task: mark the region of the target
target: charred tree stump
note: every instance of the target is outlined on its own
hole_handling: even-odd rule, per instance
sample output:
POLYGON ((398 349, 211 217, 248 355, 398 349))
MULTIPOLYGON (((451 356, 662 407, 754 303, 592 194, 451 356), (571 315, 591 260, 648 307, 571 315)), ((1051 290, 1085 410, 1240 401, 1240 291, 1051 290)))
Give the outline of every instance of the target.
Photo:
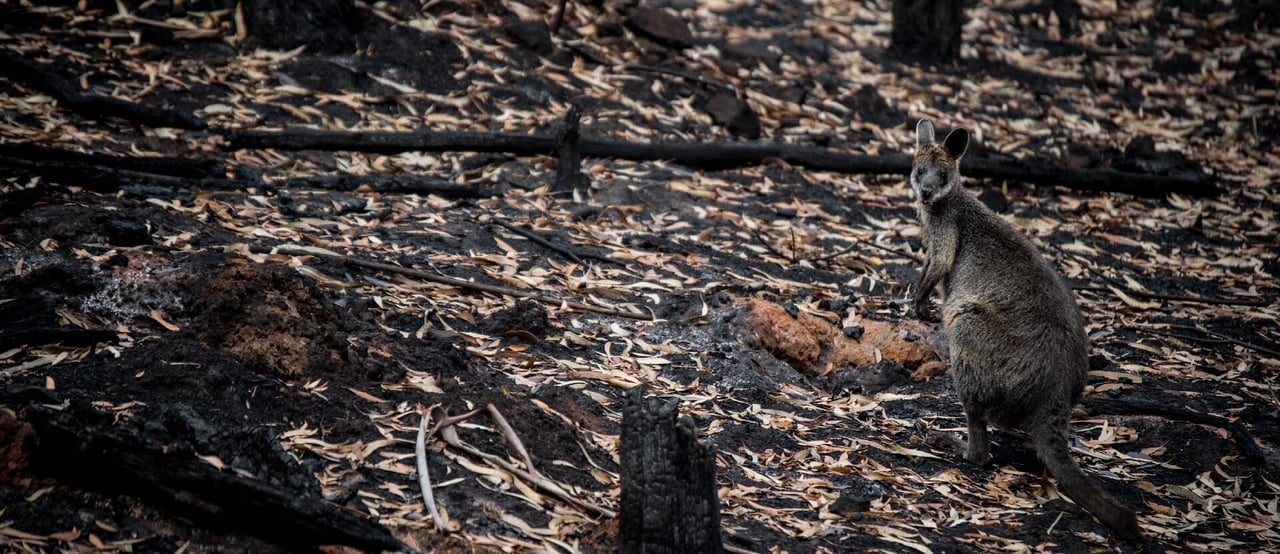
POLYGON ((580 134, 579 129, 582 109, 574 104, 567 113, 556 135, 556 152, 558 160, 556 179, 553 188, 558 191, 573 191, 580 190, 585 191, 589 186, 589 181, 581 172, 581 164, 582 156, 580 148, 580 134))
POLYGON ((912 60, 939 63, 955 61, 960 58, 961 30, 964 23, 963 0, 893 0, 892 12, 891 50, 901 57, 912 60))
POLYGON ((720 517, 715 480, 714 456, 706 445, 697 442, 697 432, 691 417, 678 418, 675 402, 664 403, 656 398, 644 398, 644 385, 629 389, 623 412, 620 452, 621 466, 621 508, 619 514, 619 550, 624 554, 650 553, 673 554, 693 552, 713 554, 723 552, 720 531, 720 517))

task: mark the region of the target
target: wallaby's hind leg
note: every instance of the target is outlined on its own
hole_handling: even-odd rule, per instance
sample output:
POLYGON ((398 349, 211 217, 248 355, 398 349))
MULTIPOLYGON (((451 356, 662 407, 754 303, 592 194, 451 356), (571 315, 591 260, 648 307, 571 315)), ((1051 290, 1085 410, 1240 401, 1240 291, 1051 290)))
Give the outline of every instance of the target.
POLYGON ((938 448, 949 450, 955 454, 963 457, 968 461, 980 466, 986 464, 990 458, 990 440, 988 434, 987 424, 983 420, 966 414, 968 422, 968 435, 967 440, 954 433, 942 432, 932 432, 926 438, 926 443, 938 448))
POLYGON ((953 385, 960 399, 966 415, 968 427, 967 445, 960 452, 967 461, 982 466, 990 460, 990 444, 987 421, 983 414, 989 403, 984 397, 990 385, 983 376, 982 370, 955 357, 958 348, 968 349, 967 343, 973 339, 967 332, 976 327, 969 324, 974 317, 968 310, 964 310, 952 320, 950 337, 952 352, 952 362, 951 375, 953 385))
POLYGON ((987 423, 980 418, 967 414, 968 424, 968 436, 967 447, 964 452, 965 460, 980 466, 986 464, 990 459, 990 442, 987 423))

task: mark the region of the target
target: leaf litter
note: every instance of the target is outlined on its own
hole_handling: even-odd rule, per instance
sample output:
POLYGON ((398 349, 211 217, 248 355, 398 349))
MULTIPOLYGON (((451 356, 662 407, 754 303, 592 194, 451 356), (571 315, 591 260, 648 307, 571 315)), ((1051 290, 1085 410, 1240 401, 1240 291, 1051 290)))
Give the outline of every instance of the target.
MULTIPOLYGON (((103 349, 27 343, 0 359, 4 379, 95 402, 127 419, 150 414, 180 389, 164 380, 224 366, 199 353, 227 348, 193 330, 233 324, 243 305, 217 317, 193 310, 192 275, 235 267, 234 279, 260 287, 275 319, 307 323, 306 332, 252 324, 239 335, 245 345, 288 344, 311 355, 234 374, 236 413, 205 416, 225 424, 264 426, 318 481, 326 499, 379 521, 422 550, 609 551, 615 544, 606 514, 617 509, 617 448, 621 390, 645 382, 651 393, 677 399, 716 449, 726 544, 746 551, 1110 550, 1105 530, 1060 495, 1018 436, 997 433, 996 461, 986 469, 962 465, 923 444, 927 431, 962 429, 963 417, 943 378, 923 369, 933 337, 914 328, 903 302, 923 251, 908 189, 900 177, 856 177, 800 170, 781 164, 700 172, 666 163, 586 159, 591 189, 575 198, 553 193, 551 159, 446 152, 400 154, 218 151, 217 137, 167 129, 132 129, 84 121, 19 85, 0 83, 4 139, 116 154, 218 157, 259 169, 264 182, 331 172, 435 175, 463 185, 507 184, 502 194, 476 200, 355 190, 135 191, 113 196, 72 188, 5 216, 2 297, 27 306, 68 306, 67 316, 16 318, 10 326, 94 324, 119 329, 123 342, 103 349), (457 414, 490 407, 504 419, 460 421, 413 453, 423 408, 438 404, 457 414), (857 327, 919 355, 888 355, 882 345, 840 358, 824 343, 873 344, 850 338, 857 327), (113 220, 147 222, 149 245, 110 248, 113 220), (418 467, 428 468, 441 516, 457 527, 450 535, 436 528, 417 489, 418 467), (754 329, 816 332, 813 344, 763 343, 745 322, 761 311, 754 329), (150 256, 172 269, 121 287, 122 271, 150 256), (573 251, 578 260, 487 224, 501 220, 573 251), (408 273, 344 263, 342 257, 410 268, 408 273), (131 354, 144 344, 165 363, 143 364, 131 354), (652 315, 633 320, 586 310, 582 306, 652 315), (533 308, 498 291, 536 292, 533 308)), ((1220 199, 1149 199, 970 180, 969 186, 1007 199, 1008 218, 1037 241, 1075 287, 1095 343, 1089 393, 1117 397, 1157 390, 1249 425, 1272 459, 1272 468, 1251 468, 1218 430, 1139 416, 1076 419, 1077 456, 1090 474, 1139 513, 1145 533, 1184 551, 1267 550, 1277 546, 1277 335, 1276 150, 1277 34, 1257 8, 1216 3, 1083 2, 1070 27, 1036 2, 981 2, 969 9, 960 66, 937 68, 898 63, 887 55, 890 3, 781 3, 775 15, 751 2, 669 3, 699 41, 675 52, 609 23, 612 6, 571 5, 556 52, 544 58, 526 53, 492 28, 495 17, 549 18, 546 5, 361 5, 365 16, 444 36, 464 62, 451 68, 456 87, 431 92, 375 70, 367 75, 383 92, 323 89, 292 74, 331 61, 306 51, 232 50, 200 39, 238 36, 234 9, 170 13, 167 4, 13 8, 61 34, 5 27, 4 46, 48 62, 100 93, 193 108, 215 127, 546 132, 573 103, 585 107, 584 133, 636 141, 729 139, 732 133, 700 110, 706 80, 743 92, 767 140, 884 154, 909 151, 915 117, 972 128, 982 151, 1073 166, 1143 163, 1171 170, 1191 159, 1230 188, 1220 199), (158 22, 175 32, 169 46, 136 38, 158 22), (728 45, 764 39, 764 52, 734 59, 728 45), (700 77, 635 72, 644 63, 700 77)), ((14 549, 160 550, 219 544, 222 536, 175 523, 154 507, 89 493, 84 501, 38 477, 5 478, 0 540, 14 549), (97 517, 92 531, 71 512, 97 517)), ((48 185, 6 177, 6 196, 48 185)), ((200 453, 234 471, 235 461, 200 453)))

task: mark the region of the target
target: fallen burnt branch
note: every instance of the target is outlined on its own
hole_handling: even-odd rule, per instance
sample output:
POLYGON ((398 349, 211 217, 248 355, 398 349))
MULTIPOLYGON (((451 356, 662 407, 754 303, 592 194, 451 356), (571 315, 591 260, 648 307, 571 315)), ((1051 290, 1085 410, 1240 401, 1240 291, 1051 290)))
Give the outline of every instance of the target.
POLYGON ((492 223, 521 236, 543 247, 563 255, 574 262, 585 265, 584 259, 593 259, 603 262, 621 265, 625 265, 624 263, 606 256, 585 252, 579 253, 570 248, 557 245, 535 232, 498 219, 493 219, 492 223))
MULTIPOLYGON (((763 142, 641 143, 583 137, 579 141, 579 149, 582 156, 645 161, 666 160, 696 168, 717 169, 759 164, 769 159, 780 159, 794 165, 811 169, 851 174, 908 174, 912 161, 906 154, 874 155, 847 154, 823 148, 763 142)), ((290 150, 356 151, 389 154, 411 151, 460 151, 509 153, 519 155, 553 155, 557 150, 556 137, 540 135, 453 131, 404 133, 362 131, 342 132, 295 129, 282 131, 241 131, 228 134, 228 147, 232 149, 267 148, 290 150)), ((1081 190, 1120 192, 1133 195, 1161 197, 1172 193, 1200 197, 1217 196, 1223 191, 1208 179, 1119 172, 1111 169, 1071 169, 1035 162, 973 158, 965 161, 963 173, 971 177, 1015 181, 1038 185, 1067 187, 1081 190)))
POLYGON ((574 262, 585 265, 585 263, 576 253, 569 249, 554 244, 535 233, 498 219, 495 219, 491 222, 502 227, 552 251, 559 253, 574 262))
POLYGON ((68 327, 66 328, 35 328, 13 329, 0 333, 0 351, 18 347, 30 346, 61 345, 67 347, 88 347, 95 348, 99 344, 119 344, 119 337, 116 331, 109 329, 84 329, 68 327))
POLYGON ((0 73, 12 81, 23 84, 46 93, 58 100, 60 104, 80 115, 93 119, 119 118, 138 124, 153 127, 171 127, 194 130, 208 129, 207 123, 193 114, 166 107, 151 107, 112 97, 78 91, 74 85, 45 65, 5 51, 0 51, 0 73))
POLYGON ((30 162, 71 162, 147 173, 189 178, 200 178, 221 177, 225 172, 222 161, 205 158, 133 156, 123 156, 94 152, 84 153, 61 149, 44 147, 28 143, 15 143, 11 144, 0 144, 0 156, 19 159, 30 162))
POLYGON ((1237 345, 1261 353, 1280 358, 1280 352, 1275 349, 1251 343, 1213 331, 1196 326, 1168 325, 1166 329, 1143 327, 1129 327, 1135 331, 1152 334, 1211 344, 1224 343, 1237 345), (1196 337, 1170 331, 1171 330, 1182 330, 1201 333, 1210 337, 1196 337))
POLYGON ((82 161, 49 159, 32 161, 0 155, 0 175, 38 176, 48 180, 100 192, 120 190, 135 186, 154 186, 177 189, 194 189, 198 188, 219 190, 230 189, 242 189, 248 187, 248 182, 222 178, 193 178, 115 167, 82 161))
POLYGON ((1167 400, 1160 401, 1148 399, 1132 398, 1111 399, 1103 398, 1084 398, 1078 406, 1089 415, 1110 415, 1153 416, 1171 420, 1215 427, 1226 430, 1249 462, 1262 466, 1266 466, 1266 458, 1251 434, 1243 424, 1217 415, 1194 411, 1167 400))
POLYGON ((1184 294, 1171 294, 1150 292, 1129 286, 1125 281, 1139 282, 1130 275, 1124 275, 1124 280, 1109 275, 1103 270, 1098 267, 1098 262, 1073 252, 1066 251, 1059 245, 1049 245, 1062 256, 1071 258, 1079 262, 1085 269, 1110 285, 1106 287, 1084 286, 1072 286, 1076 290, 1084 290, 1114 295, 1122 298, 1126 296, 1161 301, 1218 305, 1255 306, 1269 306, 1274 302, 1264 299, 1257 300, 1238 298, 1193 296, 1184 294))
POLYGON ((480 185, 475 186, 458 184, 444 179, 401 174, 403 175, 329 175, 296 177, 272 181, 270 185, 282 189, 306 189, 311 188, 328 190, 351 191, 366 191, 384 193, 426 194, 455 199, 474 198, 485 198, 501 194, 504 187, 480 185))
POLYGON ((554 306, 561 306, 577 310, 640 320, 653 320, 652 315, 597 306, 550 297, 531 291, 484 284, 407 267, 344 256, 320 249, 282 248, 261 247, 256 245, 249 248, 251 252, 261 254, 281 254, 291 256, 325 256, 338 259, 349 265, 404 275, 431 282, 453 286, 465 289, 518 298, 526 298, 554 306))
MULTIPOLYGON (((24 417, 34 431, 32 467, 53 475, 61 481, 108 492, 136 496, 210 526, 248 533, 275 543, 306 550, 325 545, 346 545, 370 551, 413 551, 378 523, 326 503, 317 491, 296 491, 281 485, 287 478, 273 474, 248 477, 230 469, 221 469, 206 461, 219 452, 194 452, 192 445, 213 440, 214 436, 186 436, 166 421, 143 422, 138 414, 123 425, 113 425, 115 417, 76 400, 64 409, 46 408, 38 398, 25 402, 24 417)), ((277 452, 262 454, 276 460, 288 460, 296 475, 315 480, 276 446, 268 436, 256 440, 242 429, 243 437, 222 439, 244 447, 255 442, 277 452)), ((208 429, 196 424, 191 429, 208 429)))
MULTIPOLYGON (((45 158, 30 160, 7 155, 0 148, 0 175, 39 176, 48 180, 99 192, 126 190, 136 187, 156 187, 175 190, 201 189, 206 190, 244 190, 257 187, 288 190, 311 189, 429 194, 456 199, 490 197, 501 193, 501 187, 460 185, 442 179, 410 175, 329 175, 305 176, 274 180, 268 183, 256 177, 234 178, 200 176, 189 169, 187 175, 176 175, 166 172, 172 169, 168 160, 153 167, 145 162, 148 158, 69 156, 65 159, 45 158)), ((192 166, 200 166, 200 160, 192 160, 192 166)))

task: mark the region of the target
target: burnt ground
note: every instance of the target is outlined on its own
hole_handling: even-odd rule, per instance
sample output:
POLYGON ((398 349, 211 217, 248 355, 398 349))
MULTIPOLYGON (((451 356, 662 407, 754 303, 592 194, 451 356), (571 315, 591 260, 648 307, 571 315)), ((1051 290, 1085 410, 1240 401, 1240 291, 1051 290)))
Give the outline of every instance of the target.
MULTIPOLYGON (((0 47, 49 65, 87 91, 196 112, 213 130, 157 129, 83 117, 12 78, 0 80, 0 139, 85 152, 216 160, 228 174, 257 173, 263 185, 233 190, 137 185, 104 191, 93 182, 4 173, 0 186, 0 539, 5 550, 280 551, 304 549, 308 541, 251 521, 207 518, 87 459, 46 454, 55 440, 30 431, 58 418, 272 485, 381 523, 407 544, 429 551, 612 551, 617 524, 593 508, 618 508, 617 444, 623 391, 632 385, 677 402, 715 449, 725 544, 754 552, 1116 550, 1104 528, 1060 496, 1018 435, 997 432, 992 465, 974 468, 924 444, 929 431, 963 428, 962 414, 926 345, 939 342, 904 306, 923 249, 902 176, 853 176, 806 170, 774 160, 743 169, 698 170, 667 163, 586 159, 587 190, 553 191, 554 159, 466 153, 373 154, 226 149, 217 129, 280 128, 549 132, 572 103, 583 107, 582 134, 640 141, 760 139, 875 154, 909 152, 917 117, 975 130, 976 152, 1073 167, 1205 172, 1226 190, 1218 198, 1148 197, 972 180, 968 184, 1034 239, 1076 288, 1094 345, 1088 397, 1153 400, 1235 420, 1251 432, 1267 464, 1250 463, 1224 430, 1156 417, 1077 415, 1075 456, 1120 501, 1138 510, 1144 532, 1162 548, 1180 551, 1267 551, 1279 544, 1280 378, 1277 104, 1277 5, 1208 2, 1084 3, 1066 26, 1046 2, 979 2, 970 7, 961 62, 943 68, 904 63, 888 55, 889 3, 784 2, 660 2, 676 23, 614 3, 573 3, 557 38, 546 34, 553 3, 387 2, 353 8, 329 34, 291 29, 312 46, 299 51, 278 43, 280 33, 242 33, 230 2, 0 3, 0 47), (457 531, 436 532, 418 491, 413 444, 421 409, 437 405, 453 415, 490 405, 504 415, 540 473, 579 500, 571 503, 476 455, 432 436, 425 456, 437 503, 457 531), (427 175, 499 192, 482 198, 272 187, 281 178, 331 173, 427 175), (332 253, 588 304, 652 315, 653 320, 614 316, 345 264, 332 253), (531 230, 566 248, 613 259, 574 261, 494 224, 495 219, 531 230)), ((526 465, 492 418, 479 415, 456 428, 474 448, 526 465)), ((276 15, 247 13, 251 27, 276 15)))

